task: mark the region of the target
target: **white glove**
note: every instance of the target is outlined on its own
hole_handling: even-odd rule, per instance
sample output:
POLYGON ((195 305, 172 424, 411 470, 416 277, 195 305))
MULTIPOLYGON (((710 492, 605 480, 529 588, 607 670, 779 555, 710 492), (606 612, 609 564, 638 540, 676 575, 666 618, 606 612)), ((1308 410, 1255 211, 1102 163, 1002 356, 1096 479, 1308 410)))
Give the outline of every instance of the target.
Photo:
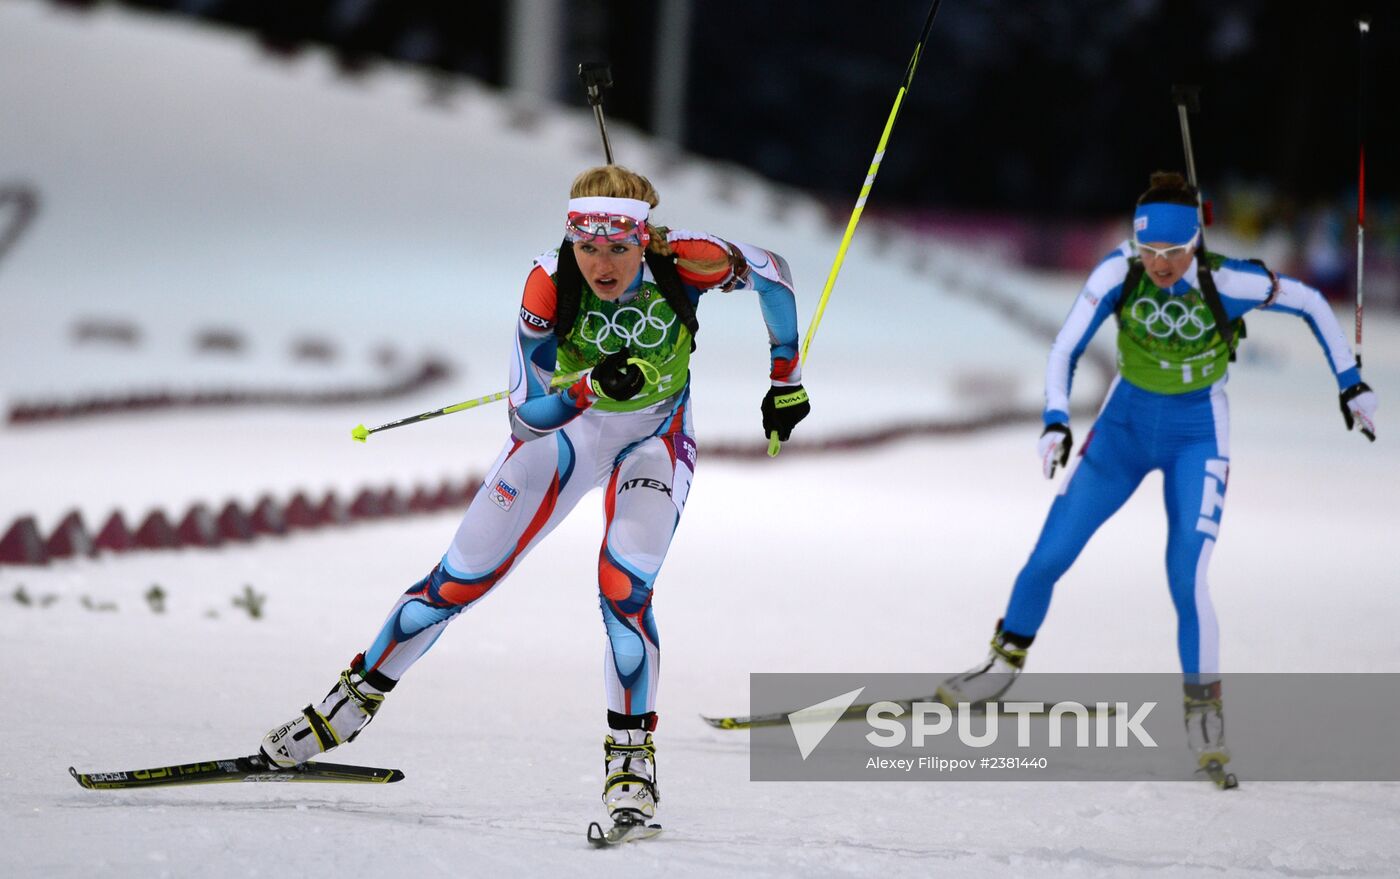
POLYGON ((1052 478, 1057 468, 1067 464, 1073 440, 1069 425, 1062 423, 1055 423, 1046 427, 1039 440, 1038 447, 1043 473, 1047 479, 1052 478))
POLYGON ((1378 407, 1378 396, 1362 381, 1340 393, 1340 401, 1343 416, 1349 431, 1359 424, 1361 433, 1370 441, 1375 442, 1375 413, 1378 407))

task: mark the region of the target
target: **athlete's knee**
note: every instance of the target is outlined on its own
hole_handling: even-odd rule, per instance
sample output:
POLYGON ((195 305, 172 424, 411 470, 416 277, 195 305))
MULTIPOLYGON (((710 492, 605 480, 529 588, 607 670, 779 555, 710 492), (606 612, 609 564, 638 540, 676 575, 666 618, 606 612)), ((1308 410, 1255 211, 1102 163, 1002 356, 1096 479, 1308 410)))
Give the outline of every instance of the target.
POLYGON ((408 591, 407 595, 417 598, 430 606, 442 608, 465 607, 476 601, 492 588, 498 578, 491 576, 476 578, 454 575, 440 562, 427 576, 408 591))
MULTIPOLYGON (((1213 538, 1217 537, 1223 516, 1228 478, 1229 463, 1227 459, 1212 458, 1204 462, 1204 474, 1194 477, 1200 481, 1198 511, 1191 508, 1197 497, 1194 485, 1187 491, 1182 514, 1193 530, 1213 538)), ((1188 527, 1187 522, 1182 522, 1183 527, 1188 527)))
POLYGON ((1194 599, 1180 595, 1174 591, 1172 596, 1175 610, 1177 615, 1179 628, 1183 630, 1193 630, 1198 626, 1200 618, 1199 610, 1194 599))
POLYGON ((606 547, 600 552, 598 574, 599 590, 603 602, 613 602, 621 613, 629 615, 641 612, 649 604, 653 586, 652 578, 641 575, 613 556, 606 547))
POLYGON ((1034 550, 1023 567, 1018 577, 1018 583, 1023 580, 1031 583, 1052 585, 1060 579, 1073 563, 1077 553, 1067 552, 1058 547, 1041 545, 1034 550))
POLYGON ((635 643, 639 648, 643 646, 643 641, 648 641, 654 646, 659 643, 653 609, 650 604, 651 591, 648 586, 644 597, 639 601, 621 602, 611 599, 606 595, 600 595, 599 604, 603 620, 610 639, 614 644, 635 643))
POLYGON ((1193 534, 1183 539, 1169 538, 1166 559, 1167 578, 1172 598, 1178 609, 1187 604, 1194 606, 1204 591, 1208 580, 1209 547, 1213 546, 1213 542, 1201 539, 1199 534, 1193 534))
POLYGON ((1203 596, 1197 576, 1194 571, 1189 574, 1182 572, 1168 574, 1169 593, 1179 620, 1184 625, 1189 624, 1194 625, 1199 617, 1199 604, 1203 601, 1209 601, 1208 596, 1203 596))

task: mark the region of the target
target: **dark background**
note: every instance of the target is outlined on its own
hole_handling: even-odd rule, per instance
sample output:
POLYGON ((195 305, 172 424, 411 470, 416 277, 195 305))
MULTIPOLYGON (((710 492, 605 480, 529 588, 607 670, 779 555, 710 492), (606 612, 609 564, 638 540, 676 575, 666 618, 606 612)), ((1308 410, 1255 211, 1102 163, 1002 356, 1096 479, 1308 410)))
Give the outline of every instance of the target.
MULTIPOLYGON (((1202 86, 1202 109, 1192 123, 1198 166, 1207 189, 1235 181, 1263 183, 1278 195, 1302 202, 1338 198, 1356 188, 1358 136, 1358 14, 1369 10, 1368 189, 1376 198, 1396 191, 1395 85, 1400 79, 1400 16, 1394 2, 1293 3, 1274 0, 1078 0, 1046 4, 1014 0, 945 0, 879 177, 880 203, 887 206, 981 209, 1049 216, 1092 216, 1123 211, 1155 167, 1181 167, 1181 144, 1169 86, 1180 81, 1202 86)), ((766 176, 820 194, 844 197, 858 188, 927 13, 926 0, 770 2, 696 1, 693 16, 685 148, 751 167, 766 176)), ((348 71, 363 69, 380 57, 423 64, 504 85, 506 3, 435 0, 130 0, 126 5, 190 14, 260 32, 267 46, 289 51, 306 42, 337 46, 348 71)), ((608 116, 649 128, 658 10, 647 3, 580 0, 564 5, 569 69, 578 60, 610 61, 616 85, 607 95, 608 116)), ((562 71, 558 98, 581 106, 582 89, 562 71)))
MULTIPOLYGON (((1111 223, 1115 235, 1154 169, 1185 169, 1171 85, 1198 84, 1202 109, 1190 122, 1201 183, 1220 224, 1248 243, 1287 240, 1272 258, 1334 296, 1343 292, 1353 273, 1361 109, 1367 148, 1367 262, 1376 304, 1400 303, 1399 121, 1395 112, 1400 72, 1400 4, 1392 0, 1340 0, 1324 4, 1270 0, 944 0, 881 170, 869 211, 946 234, 997 236, 1029 264, 1079 269, 1098 254, 1111 223), (1366 92, 1361 92, 1358 14, 1373 20, 1366 42, 1366 92)), ((856 196, 929 9, 926 0, 759 2, 692 0, 683 148, 740 165, 824 199, 843 220, 856 196)), ((387 60, 470 77, 507 89, 510 5, 506 0, 122 0, 122 4, 247 30, 269 51, 292 56, 311 44, 332 47, 346 76, 356 76, 387 60)), ((574 0, 556 4, 564 35, 553 78, 553 100, 586 106, 575 71, 580 60, 610 62, 616 86, 606 93, 606 116, 652 131, 653 89, 660 64, 655 40, 662 13, 654 3, 574 0)), ((51 0, 85 10, 119 0, 51 0)))
MULTIPOLYGON (((1154 168, 1183 168, 1182 144, 1170 86, 1176 82, 1201 86, 1201 113, 1191 121, 1198 169, 1206 189, 1234 180, 1259 181, 1297 200, 1329 199, 1355 188, 1357 167, 1358 35, 1350 3, 1298 5, 1260 0, 1144 2, 1093 0, 1063 3, 1024 3, 1013 0, 945 0, 880 174, 881 200, 1049 215, 1091 215, 1124 211, 1154 168)), ((702 153, 735 159, 772 177, 822 191, 848 192, 859 183, 926 15, 921 2, 881 3, 882 15, 851 16, 851 4, 815 3, 798 24, 776 13, 743 13, 743 3, 706 3, 716 20, 745 21, 744 29, 769 41, 754 39, 742 62, 701 61, 724 58, 724 28, 706 28, 697 36, 697 74, 716 87, 697 91, 689 146, 702 153)), ((1370 35, 1368 146, 1373 157, 1396 155, 1396 127, 1393 90, 1375 85, 1400 81, 1396 15, 1375 18, 1370 35)), ((1370 170, 1370 189, 1395 192, 1395 163, 1377 161, 1370 170)))

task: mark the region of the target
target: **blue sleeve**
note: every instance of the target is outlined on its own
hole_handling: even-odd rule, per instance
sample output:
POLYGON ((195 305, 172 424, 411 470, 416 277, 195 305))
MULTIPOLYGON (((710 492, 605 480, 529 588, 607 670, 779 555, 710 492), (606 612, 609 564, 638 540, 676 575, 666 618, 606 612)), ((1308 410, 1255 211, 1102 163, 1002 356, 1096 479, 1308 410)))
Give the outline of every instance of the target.
POLYGON ((571 421, 592 404, 592 398, 576 386, 556 391, 552 384, 556 367, 557 339, 553 332, 557 307, 557 293, 551 273, 557 256, 552 252, 539 257, 528 278, 517 325, 510 371, 509 397, 510 403, 509 417, 513 435, 526 442, 557 430, 571 421))
POLYGON ((756 246, 732 241, 731 246, 739 250, 744 256, 748 269, 747 275, 737 281, 733 289, 753 289, 758 295, 761 313, 768 332, 770 352, 770 379, 774 385, 793 386, 801 383, 801 373, 798 320, 794 284, 790 267, 780 255, 756 246))
POLYGON ((555 366, 557 341, 552 332, 541 336, 517 332, 517 358, 526 367, 518 371, 513 367, 512 407, 510 415, 513 435, 527 441, 555 431, 569 423, 588 407, 589 401, 576 400, 577 390, 573 386, 554 391, 550 384, 555 366))
POLYGON ((758 294, 762 316, 768 332, 770 352, 770 379, 776 383, 793 384, 801 383, 798 341, 798 321, 794 294, 791 288, 781 283, 762 276, 754 276, 754 286, 758 294))

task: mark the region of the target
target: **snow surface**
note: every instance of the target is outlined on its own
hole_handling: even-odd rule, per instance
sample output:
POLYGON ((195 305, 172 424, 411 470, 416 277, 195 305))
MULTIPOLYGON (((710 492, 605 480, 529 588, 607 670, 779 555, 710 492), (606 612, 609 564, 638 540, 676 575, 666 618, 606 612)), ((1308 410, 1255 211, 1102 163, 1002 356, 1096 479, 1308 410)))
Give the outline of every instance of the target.
MULTIPOLYGON (((1392 784, 1250 784, 1225 795, 1202 783, 750 784, 746 736, 709 729, 695 715, 745 710, 751 671, 956 671, 979 657, 1056 487, 1038 476, 1035 422, 966 437, 898 442, 856 455, 791 455, 747 464, 705 460, 705 443, 757 439, 766 350, 756 304, 741 295, 705 301, 695 380, 701 468, 656 595, 666 658, 658 737, 664 837, 614 852, 588 850, 582 829, 599 815, 602 644, 593 574, 602 503, 586 502, 482 607, 464 615, 405 681, 371 729, 336 759, 403 768, 406 782, 382 788, 247 785, 127 792, 84 792, 66 774, 240 755, 324 688, 374 633, 397 593, 429 570, 456 526, 450 513, 232 548, 141 554, 0 570, 0 633, 7 662, 0 873, 17 876, 253 876, 289 873, 668 875, 1389 876, 1400 874, 1400 788, 1392 784), (230 603, 248 584, 268 599, 258 621, 230 603), (152 613, 142 595, 155 583, 168 593, 166 613, 152 613), (11 599, 20 585, 40 606, 11 599)), ((76 505, 93 525, 115 506, 137 513, 150 506, 454 477, 489 464, 504 434, 504 409, 480 410, 351 444, 345 432, 502 387, 519 288, 532 256, 550 246, 570 176, 598 158, 591 116, 519 104, 467 83, 434 105, 419 74, 388 69, 347 84, 314 52, 286 67, 236 36, 103 7, 86 16, 15 0, 0 5, 0 184, 24 182, 41 191, 42 213, 0 266, 0 397, 9 403, 150 388, 322 387, 383 381, 368 352, 384 344, 452 359, 454 382, 373 406, 173 412, 0 429, 0 523, 34 513, 46 529, 76 505), (73 323, 95 316, 138 324, 145 343, 132 349, 71 341, 73 323), (212 326, 234 327, 252 341, 243 356, 195 356, 192 334, 212 326), (292 362, 287 342, 311 332, 336 339, 343 356, 331 365, 292 362)), ((1299 321, 1261 314, 1232 377, 1233 453, 1229 510, 1211 571, 1227 671, 1399 671, 1395 498, 1400 462, 1384 407, 1376 445, 1344 433, 1322 355, 1299 321)), ((1066 310, 1079 280, 1041 277, 872 226, 859 231, 806 372, 816 409, 798 433, 828 438, 906 418, 955 416, 1002 403, 1037 406, 1046 346, 966 295, 987 282, 1053 319, 1066 310)), ((1162 567, 1161 478, 1151 477, 1066 576, 1031 659, 1035 671, 1175 671, 1174 622, 1162 567)), ((839 239, 818 207, 733 169, 673 155, 614 125, 615 151, 657 181, 664 220, 766 245, 788 256, 799 278, 804 327, 839 239)), ((1367 376, 1387 404, 1400 384, 1400 320, 1373 314, 1367 323, 1367 376)), ((1084 369, 1075 399, 1091 405, 1103 387, 1084 369)))

